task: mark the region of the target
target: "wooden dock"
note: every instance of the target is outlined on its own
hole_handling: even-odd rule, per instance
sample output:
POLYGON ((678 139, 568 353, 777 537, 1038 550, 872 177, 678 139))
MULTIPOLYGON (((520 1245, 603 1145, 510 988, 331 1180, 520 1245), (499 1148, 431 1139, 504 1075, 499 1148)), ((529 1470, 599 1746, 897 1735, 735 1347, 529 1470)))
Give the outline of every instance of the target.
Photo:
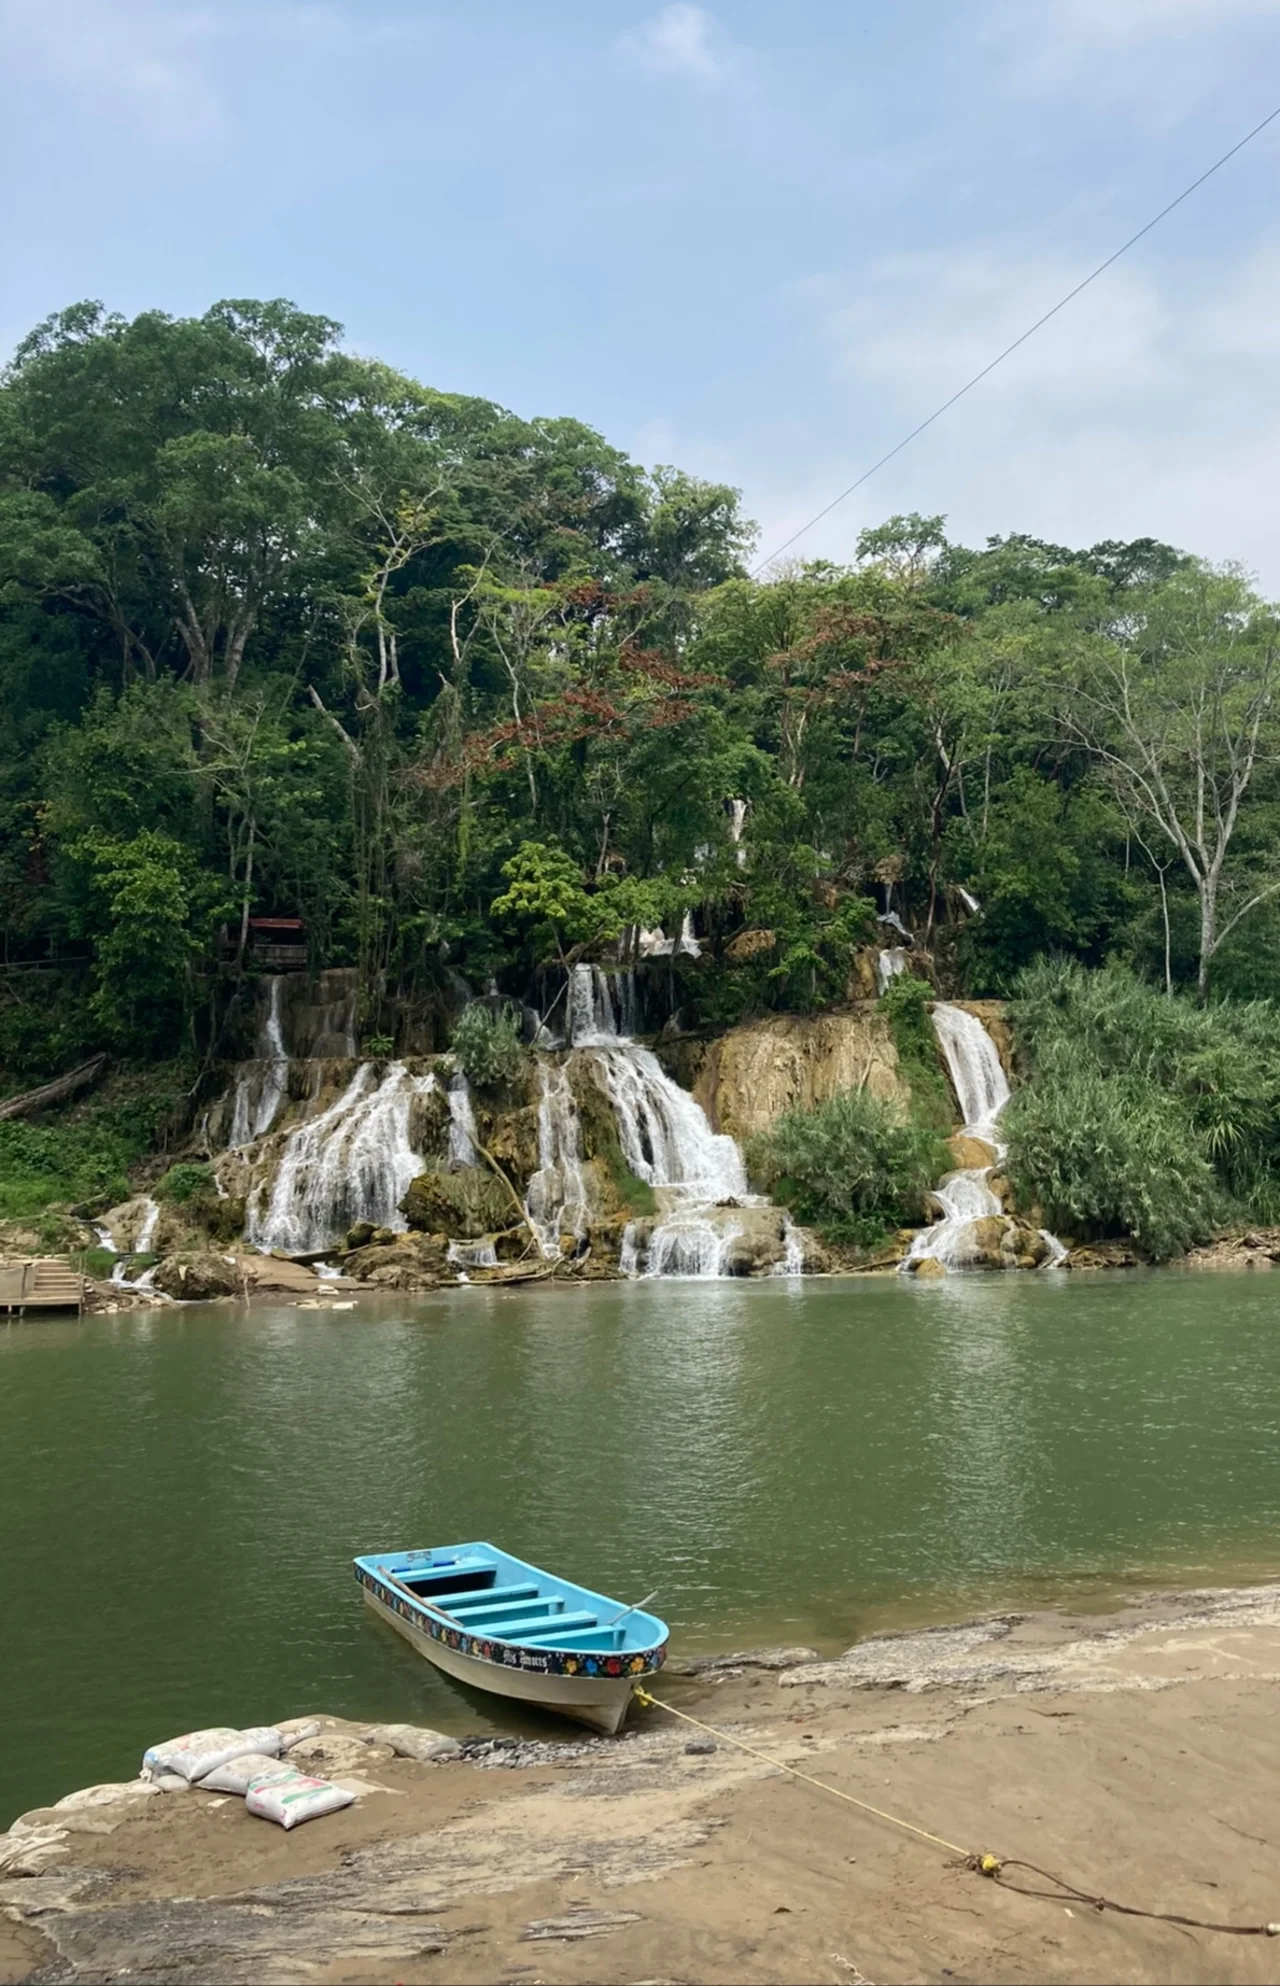
POLYGON ((39 1258, 0 1265, 0 1311, 12 1312, 40 1308, 74 1309, 78 1313, 83 1310, 84 1277, 64 1260, 56 1258, 39 1258))

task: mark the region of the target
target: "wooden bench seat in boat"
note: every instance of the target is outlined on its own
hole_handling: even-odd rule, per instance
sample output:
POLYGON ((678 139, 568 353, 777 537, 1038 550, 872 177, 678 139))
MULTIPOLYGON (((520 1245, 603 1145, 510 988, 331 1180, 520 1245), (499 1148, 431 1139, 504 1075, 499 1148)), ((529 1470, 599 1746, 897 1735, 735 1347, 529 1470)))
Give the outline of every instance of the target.
MULTIPOLYGON (((460 1616, 489 1611, 491 1607, 512 1603, 524 1603, 541 1598, 540 1590, 532 1581, 492 1587, 486 1591, 470 1591, 448 1598, 448 1611, 460 1616)), ((422 1598, 431 1598, 420 1586, 416 1588, 422 1598)))
POLYGON ((515 1641, 523 1645, 543 1645, 547 1640, 557 1641, 562 1634, 594 1627, 598 1624, 598 1616, 585 1611, 566 1611, 559 1613, 550 1612, 513 1624, 510 1633, 504 1634, 502 1628, 497 1626, 490 1630, 480 1623, 471 1623, 471 1632, 490 1633, 499 1638, 515 1641))
POLYGON ((525 1619, 562 1611, 566 1604, 564 1597, 553 1592, 530 1595, 489 1606, 474 1605, 459 1612, 451 1605, 449 1609, 451 1616, 470 1628, 493 1632, 509 1626, 518 1632, 525 1619))

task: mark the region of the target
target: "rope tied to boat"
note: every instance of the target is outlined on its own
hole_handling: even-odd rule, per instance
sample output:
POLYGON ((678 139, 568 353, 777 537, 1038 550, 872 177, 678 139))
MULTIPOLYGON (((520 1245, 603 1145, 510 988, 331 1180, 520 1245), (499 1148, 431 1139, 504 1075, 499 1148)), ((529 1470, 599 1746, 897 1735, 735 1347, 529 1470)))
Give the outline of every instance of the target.
POLYGON ((653 1696, 637 1683, 631 1693, 644 1708, 656 1708, 722 1741, 773 1769, 785 1773, 880 1820, 885 1821, 951 1853, 967 1869, 1014 1893, 1060 1902, 1070 1898, 1100 1913, 1107 1911, 1193 1929, 1237 1935, 1280 1936, 1280 1921, 1243 1924, 1215 1922, 1123 1904, 1108 1897, 1083 1890, 1054 1874, 1024 1860, 1000 1857, 988 1851, 970 1851, 900 1816, 880 1808, 764 1752, 729 1733, 653 1696), (1024 1870, 1057 1887, 1048 1891, 1009 1880, 1008 1870, 1024 1870))

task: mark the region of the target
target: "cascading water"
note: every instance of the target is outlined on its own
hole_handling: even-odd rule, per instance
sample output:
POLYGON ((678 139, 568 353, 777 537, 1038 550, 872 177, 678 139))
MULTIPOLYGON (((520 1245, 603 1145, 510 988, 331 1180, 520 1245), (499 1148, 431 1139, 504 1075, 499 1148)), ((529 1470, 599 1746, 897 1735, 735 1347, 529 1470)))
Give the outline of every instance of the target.
POLYGON ((480 1162, 476 1144, 478 1134, 472 1104, 469 1084, 465 1074, 459 1067, 450 1079, 447 1092, 447 1100, 450 1117, 448 1152, 450 1166, 454 1168, 474 1167, 480 1162))
POLYGON ((284 976, 274 976, 270 982, 270 990, 256 1062, 242 1066, 236 1085, 229 1145, 234 1148, 246 1145, 270 1131, 287 1087, 289 1062, 283 1035, 282 1008, 284 976))
POLYGON ((541 1090, 538 1113, 539 1169, 531 1176, 526 1190, 525 1211, 545 1259, 557 1259, 561 1253, 561 1236, 567 1233, 579 1239, 586 1231, 589 1210, 582 1165, 579 1121, 566 1066, 540 1058, 539 1067, 541 1090))
POLYGON ((434 1087, 433 1075, 413 1076, 401 1062, 389 1064, 379 1082, 374 1064, 362 1063, 339 1099, 321 1114, 296 1126, 285 1142, 265 1212, 259 1199, 250 1205, 248 1238, 261 1248, 302 1255, 332 1245, 355 1220, 366 1219, 401 1232, 405 1225, 398 1205, 424 1163, 410 1142, 410 1116, 414 1099, 434 1087))
POLYGON ((743 798, 733 798, 730 802, 730 839, 734 846, 737 866, 741 868, 745 866, 746 858, 746 849, 743 843, 743 839, 748 802, 743 798))
MULTIPOLYGON (((132 1250, 118 1254, 111 1271, 112 1285, 131 1288, 149 1288, 154 1274, 154 1268, 147 1268, 136 1280, 129 1273, 134 1258, 152 1252, 161 1210, 159 1203, 149 1196, 143 1196, 144 1214, 136 1233, 132 1250)), ((94 1232, 100 1246, 116 1254, 116 1243, 110 1229, 104 1225, 95 1223, 94 1232)))
MULTIPOLYGON (((997 1162, 1007 1149, 999 1140, 998 1122, 1011 1093, 995 1044, 980 1020, 962 1008, 938 1001, 933 1010, 933 1025, 962 1115, 962 1136, 989 1144, 997 1162)), ((990 1185, 994 1164, 960 1169, 948 1175, 934 1190, 945 1211, 942 1219, 915 1237, 903 1268, 931 1259, 950 1271, 970 1266, 975 1256, 973 1228, 977 1221, 1001 1217, 1004 1209, 990 1185)), ((1045 1232, 1052 1262, 1065 1252, 1055 1238, 1045 1232)))
POLYGON ((900 946, 879 950, 877 962, 877 977, 879 994, 883 995, 891 981, 905 972, 907 967, 907 955, 905 949, 900 946))
POLYGON ((592 1051, 613 1110, 625 1159, 630 1170, 653 1188, 662 1213, 642 1251, 634 1223, 627 1229, 620 1261, 625 1273, 710 1277, 720 1275, 727 1246, 740 1234, 740 1224, 713 1218, 725 1201, 751 1204, 742 1156, 731 1136, 714 1133, 697 1101, 668 1077, 654 1055, 619 1032, 609 978, 596 966, 575 966, 571 975, 568 1009, 573 1046, 592 1051))
POLYGON ((784 1216, 784 1255, 774 1266, 770 1274, 775 1277, 789 1277, 802 1276, 805 1272, 805 1253, 801 1235, 789 1216, 784 1216))

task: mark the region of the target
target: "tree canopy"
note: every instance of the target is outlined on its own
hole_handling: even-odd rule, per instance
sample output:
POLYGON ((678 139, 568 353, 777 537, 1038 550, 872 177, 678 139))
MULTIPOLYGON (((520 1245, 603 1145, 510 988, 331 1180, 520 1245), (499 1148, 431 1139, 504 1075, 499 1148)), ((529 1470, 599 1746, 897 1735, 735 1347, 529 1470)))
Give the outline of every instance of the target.
POLYGON ((186 1036, 214 1053, 254 915, 302 917, 315 962, 358 966, 367 1028, 456 975, 524 999, 545 968, 690 911, 717 970, 689 975, 688 1011, 706 1023, 845 998, 851 957, 890 912, 971 992, 1001 992, 1041 954, 1120 960, 1176 983, 1251 991, 1277 945, 1275 615, 1242 576, 1148 539, 1075 551, 1020 535, 957 547, 939 517, 897 517, 862 535, 847 566, 802 561, 755 581, 738 492, 665 465, 647 472, 576 419, 523 419, 490 402, 434 390, 343 348, 339 326, 286 303, 229 300, 190 320, 73 305, 32 332, 0 381, 0 905, 10 992, 0 1013, 0 1055, 35 1069, 89 1044, 162 1054, 186 1036), (27 969, 58 967, 69 992, 36 1014, 27 969))

